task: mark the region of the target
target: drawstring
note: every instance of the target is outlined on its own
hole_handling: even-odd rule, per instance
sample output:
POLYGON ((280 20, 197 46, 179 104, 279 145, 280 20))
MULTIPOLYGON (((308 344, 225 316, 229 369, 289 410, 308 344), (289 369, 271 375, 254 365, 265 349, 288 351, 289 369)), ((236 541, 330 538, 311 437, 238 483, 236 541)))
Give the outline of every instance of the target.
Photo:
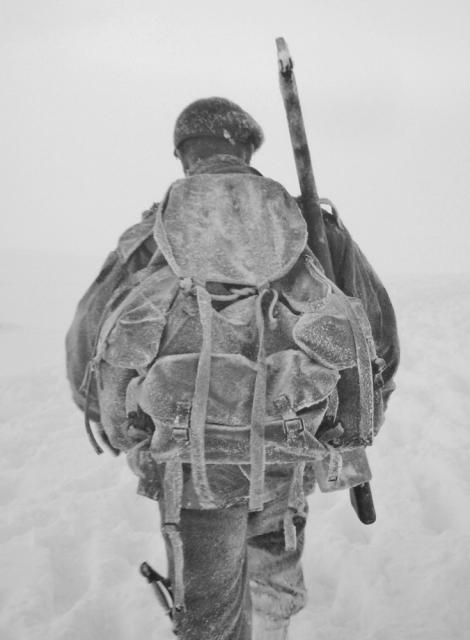
POLYGON ((234 290, 230 288, 231 294, 215 294, 211 293, 210 295, 212 300, 218 301, 229 302, 233 301, 246 296, 253 295, 257 290, 253 287, 246 287, 234 290))

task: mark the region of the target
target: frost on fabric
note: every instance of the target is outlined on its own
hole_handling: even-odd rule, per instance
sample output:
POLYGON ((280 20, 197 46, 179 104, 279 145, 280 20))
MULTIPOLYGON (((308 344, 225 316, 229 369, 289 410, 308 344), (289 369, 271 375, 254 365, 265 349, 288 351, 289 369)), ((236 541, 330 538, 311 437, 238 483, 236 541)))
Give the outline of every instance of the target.
MULTIPOLYGON (((4 304, 2 322, 16 324, 16 331, 0 331, 2 366, 0 378, 1 427, 0 432, 0 592, 0 635, 3 640, 124 640, 135 638, 173 640, 170 624, 137 568, 145 558, 164 574, 166 559, 155 503, 135 496, 135 477, 125 466, 109 456, 95 456, 83 432, 81 413, 73 407, 63 369, 63 338, 74 305, 87 281, 76 275, 90 267, 85 259, 74 271, 67 262, 57 271, 57 256, 50 256, 50 268, 44 273, 40 291, 50 291, 55 312, 37 308, 28 270, 16 269, 17 285, 13 289, 5 279, 0 285, 4 304), (38 322, 40 312, 48 322, 38 322)), ((306 609, 293 619, 289 635, 298 640, 311 640, 313 632, 321 639, 376 640, 467 640, 470 618, 468 603, 470 528, 470 431, 468 427, 470 384, 466 349, 470 306, 469 278, 405 278, 391 281, 390 289, 400 323, 404 359, 384 427, 369 452, 378 521, 368 528, 361 525, 353 514, 347 493, 315 494, 311 497, 303 565, 309 597, 306 609)))

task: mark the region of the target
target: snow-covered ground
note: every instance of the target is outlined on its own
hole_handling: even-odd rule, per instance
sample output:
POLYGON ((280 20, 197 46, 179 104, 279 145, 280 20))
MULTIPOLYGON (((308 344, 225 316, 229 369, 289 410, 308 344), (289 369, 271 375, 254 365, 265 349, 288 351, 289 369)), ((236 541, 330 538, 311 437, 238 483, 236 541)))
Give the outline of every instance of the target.
MULTIPOLYGON (((174 636, 151 591, 137 571, 144 558, 164 571, 165 563, 156 505, 135 494, 135 480, 123 459, 95 455, 87 442, 79 413, 72 404, 64 374, 63 337, 77 300, 97 269, 96 263, 61 256, 12 254, 1 258, 0 375, 1 420, 0 441, 0 603, 0 636, 1 640, 168 640, 174 636)), ((302 640, 464 640, 470 637, 470 405, 468 330, 470 326, 470 278, 461 276, 385 280, 397 308, 402 341, 403 359, 396 393, 391 402, 388 419, 370 455, 378 521, 368 528, 356 520, 346 494, 312 495, 304 567, 310 595, 308 606, 293 622, 291 638, 302 640)))

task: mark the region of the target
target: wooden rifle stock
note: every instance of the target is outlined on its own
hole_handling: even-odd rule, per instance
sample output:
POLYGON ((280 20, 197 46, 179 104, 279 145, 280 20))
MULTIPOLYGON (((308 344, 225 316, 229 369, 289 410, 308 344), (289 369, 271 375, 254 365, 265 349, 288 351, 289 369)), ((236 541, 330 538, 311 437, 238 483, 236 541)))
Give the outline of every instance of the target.
MULTIPOLYGON (((334 282, 335 277, 318 194, 316 187, 310 153, 293 68, 293 62, 284 38, 277 38, 276 42, 279 67, 279 81, 288 123, 301 195, 301 209, 307 225, 308 235, 308 245, 320 262, 328 278, 334 282)), ((351 489, 350 494, 351 503, 359 519, 365 524, 372 524, 376 518, 370 483, 364 483, 351 489)))
POLYGON ((286 44, 283 38, 277 38, 276 42, 278 54, 280 87, 286 112, 300 189, 302 205, 301 209, 307 224, 308 234, 308 244, 321 263, 328 278, 334 281, 334 273, 321 211, 304 124, 297 87, 293 70, 293 63, 286 44))

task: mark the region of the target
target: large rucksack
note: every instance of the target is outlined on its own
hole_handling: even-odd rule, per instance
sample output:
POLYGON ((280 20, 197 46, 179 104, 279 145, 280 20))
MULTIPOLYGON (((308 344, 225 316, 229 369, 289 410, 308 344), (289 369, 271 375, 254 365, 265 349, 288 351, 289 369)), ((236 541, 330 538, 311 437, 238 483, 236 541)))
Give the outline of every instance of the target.
POLYGON ((167 532, 178 547, 177 525, 181 506, 182 463, 190 463, 193 482, 201 508, 218 507, 207 476, 207 464, 250 465, 249 509, 262 510, 266 464, 290 464, 292 468, 292 501, 298 500, 305 461, 313 462, 318 483, 323 491, 350 487, 371 479, 363 448, 371 442, 380 409, 380 394, 374 394, 371 363, 377 357, 369 323, 359 300, 347 297, 327 278, 307 245, 306 225, 295 201, 280 184, 257 175, 201 174, 173 183, 158 210, 154 232, 158 250, 150 265, 117 292, 106 309, 90 369, 95 375, 102 426, 114 447, 128 451, 144 471, 155 463, 165 463, 164 495, 167 532))

